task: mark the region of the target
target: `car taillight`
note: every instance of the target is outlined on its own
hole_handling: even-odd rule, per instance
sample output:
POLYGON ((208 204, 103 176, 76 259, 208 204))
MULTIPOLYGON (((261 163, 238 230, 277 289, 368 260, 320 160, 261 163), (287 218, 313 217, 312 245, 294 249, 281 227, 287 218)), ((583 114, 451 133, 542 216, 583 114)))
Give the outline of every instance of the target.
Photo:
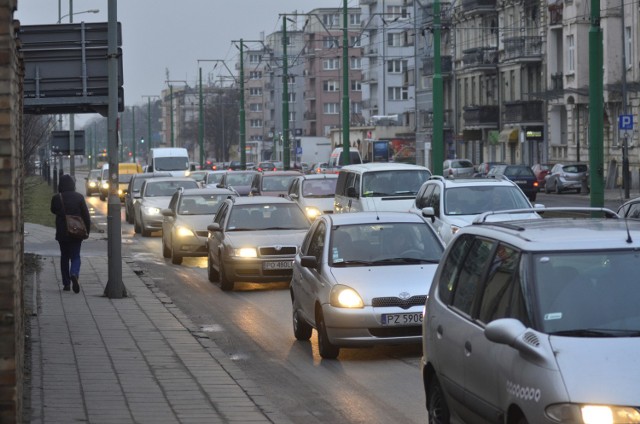
POLYGON ((538 185, 539 185, 537 181, 534 181, 533 185, 534 187, 538 187, 538 185))

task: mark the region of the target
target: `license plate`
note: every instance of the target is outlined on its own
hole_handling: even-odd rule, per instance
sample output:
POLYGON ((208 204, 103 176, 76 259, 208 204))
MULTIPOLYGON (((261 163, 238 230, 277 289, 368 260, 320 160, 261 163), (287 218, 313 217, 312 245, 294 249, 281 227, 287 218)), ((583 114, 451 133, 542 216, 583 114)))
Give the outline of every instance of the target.
POLYGON ((526 185, 527 183, 527 181, 519 180, 514 180, 514 183, 519 184, 526 185))
POLYGON ((423 321, 423 314, 420 312, 413 313, 406 313, 386 314, 382 314, 381 317, 382 325, 389 326, 414 325, 421 324, 423 321))
POLYGON ((263 269, 266 270, 293 269, 293 260, 287 260, 285 261, 276 261, 264 262, 263 265, 263 269))

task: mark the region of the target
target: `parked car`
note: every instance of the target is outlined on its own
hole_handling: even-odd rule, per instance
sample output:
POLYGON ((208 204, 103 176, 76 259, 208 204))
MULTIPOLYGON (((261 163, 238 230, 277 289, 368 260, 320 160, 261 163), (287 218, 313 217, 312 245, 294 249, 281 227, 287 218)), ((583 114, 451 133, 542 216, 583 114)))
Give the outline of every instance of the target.
POLYGON ((526 165, 496 165, 491 169, 487 175, 487 177, 494 177, 503 176, 509 179, 518 185, 531 202, 536 201, 537 192, 539 191, 537 178, 530 167, 526 165))
POLYGON ((125 219, 127 223, 134 224, 134 205, 140 198, 140 189, 145 179, 157 177, 171 177, 171 173, 167 172, 144 173, 133 174, 126 190, 124 199, 125 207, 125 219))
MULTIPOLYGON (((470 225, 477 216, 484 212, 515 209, 532 208, 531 204, 520 188, 513 182, 507 179, 478 179, 474 178, 464 179, 450 179, 439 176, 433 176, 422 185, 418 192, 410 210, 430 219, 436 231, 447 245, 461 228, 470 225)), ((505 213, 494 217, 501 220, 522 219, 522 215, 518 214, 512 215, 505 213)), ((532 212, 525 217, 529 219, 540 218, 537 214, 532 212)))
POLYGON ((476 178, 482 178, 487 177, 488 174, 495 166, 500 165, 506 165, 506 163, 502 162, 484 162, 477 166, 476 165, 475 171, 473 177, 476 178))
POLYGON ((85 191, 86 197, 89 197, 96 193, 100 193, 100 180, 102 172, 101 169, 93 169, 89 171, 88 175, 85 179, 85 191))
POLYGON ((553 166, 552 164, 541 163, 537 163, 532 166, 532 170, 536 176, 540 191, 544 188, 546 181, 545 177, 549 172, 553 166))
POLYGON ((167 207, 172 196, 178 189, 199 188, 198 183, 193 179, 186 177, 157 177, 155 178, 145 179, 140 190, 140 199, 134 203, 134 232, 141 233, 143 237, 149 237, 153 231, 158 231, 162 230, 163 216, 162 218, 161 210, 167 207))
POLYGON ((513 221, 508 224, 485 222, 463 228, 444 254, 431 285, 425 308, 427 315, 423 323, 423 354, 420 367, 430 423, 636 423, 640 422, 637 391, 640 374, 636 353, 640 347, 640 316, 638 312, 640 293, 637 289, 638 252, 640 248, 640 221, 594 218, 546 218, 538 221, 513 221))
POLYGON ((235 192, 228 189, 215 188, 211 189, 179 189, 172 195, 168 208, 160 210, 163 216, 162 229, 162 253, 165 258, 171 258, 172 264, 181 264, 184 257, 203 257, 207 256, 206 244, 208 233, 207 227, 213 220, 220 206, 225 199, 237 196, 235 192))
POLYGON ((255 168, 255 169, 260 172, 267 171, 275 171, 276 167, 274 163, 269 161, 264 161, 262 162, 258 162, 258 163, 255 168))
POLYGON ((264 283, 290 281, 292 272, 294 258, 310 225, 309 221, 300 207, 291 200, 279 197, 268 196, 240 197, 224 200, 212 224, 207 227, 209 232, 207 243, 208 251, 207 267, 209 281, 214 282, 219 280, 221 289, 225 291, 233 290, 236 282, 251 282, 264 283))
POLYGON ((265 171, 254 175, 249 194, 249 196, 285 196, 292 180, 302 175, 299 171, 290 170, 288 171, 265 171))
POLYGON ((287 193, 287 197, 298 203, 305 212, 310 221, 316 219, 320 214, 333 213, 333 209, 336 185, 338 176, 337 174, 309 174, 300 176, 292 180, 287 193))
POLYGON ((352 214, 322 214, 311 227, 295 260, 291 288, 293 333, 298 340, 309 340, 313 327, 317 330, 319 354, 323 359, 335 359, 343 347, 358 347, 385 344, 420 343, 424 304, 431 280, 444 249, 444 245, 433 229, 422 217, 405 212, 363 212, 352 214))
POLYGON ((328 163, 326 162, 320 162, 312 165, 311 169, 310 169, 309 173, 322 174, 326 173, 326 172, 328 168, 328 163))
POLYGON ((218 184, 218 188, 230 188, 236 191, 241 196, 248 196, 250 192, 252 183, 254 176, 258 174, 258 171, 252 170, 229 171, 224 174, 218 184))
POLYGON ((588 166, 585 164, 578 163, 574 164, 556 164, 553 167, 545 177, 545 193, 550 193, 553 191, 558 194, 570 190, 574 190, 579 194, 582 190, 584 188, 588 189, 588 166))
POLYGON ((473 177, 475 172, 475 168, 473 164, 470 160, 466 159, 448 159, 443 162, 443 176, 446 178, 464 178, 473 177))

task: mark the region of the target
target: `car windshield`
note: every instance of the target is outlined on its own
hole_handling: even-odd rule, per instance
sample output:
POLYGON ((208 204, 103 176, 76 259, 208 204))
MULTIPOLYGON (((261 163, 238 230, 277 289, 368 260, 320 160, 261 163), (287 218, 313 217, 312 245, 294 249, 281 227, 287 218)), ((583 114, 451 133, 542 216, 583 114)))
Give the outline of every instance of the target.
POLYGON ((199 188, 198 183, 192 180, 190 181, 163 181, 151 182, 147 184, 145 191, 144 196, 148 197, 167 196, 171 196, 175 193, 177 189, 181 188, 199 188))
POLYGON ((575 164, 573 165, 567 165, 563 166, 563 171, 569 173, 582 173, 587 172, 587 165, 575 164))
POLYGON ((158 157, 154 159, 154 169, 157 171, 166 171, 189 170, 190 166, 188 158, 183 157, 158 157))
POLYGON ((531 206, 527 199, 517 187, 511 186, 479 185, 475 186, 450 188, 445 191, 444 203, 446 215, 476 215, 484 212, 500 210, 531 208, 531 206))
POLYGON ((384 171, 368 172, 363 175, 363 197, 394 196, 415 196, 422 184, 430 177, 430 173, 426 170, 422 169, 417 169, 413 170, 404 170, 384 171))
POLYGON ((305 180, 302 185, 302 193, 304 197, 311 198, 327 198, 334 197, 337 178, 332 178, 330 179, 305 180))
POLYGON ((93 170, 89 172, 88 179, 93 180, 94 180, 100 177, 101 173, 101 170, 93 170))
POLYGON ((262 179, 262 191, 286 191, 288 188, 291 181, 299 175, 265 175, 262 179))
POLYGON ((232 186, 250 186, 254 175, 253 173, 236 173, 230 172, 232 173, 227 174, 227 185, 232 186))
POLYGON ((134 174, 119 174, 118 179, 120 184, 121 183, 128 183, 132 178, 134 174))
POLYGON ((214 173, 209 173, 206 177, 205 182, 206 180, 206 184, 216 184, 220 182, 224 173, 216 172, 214 173))
POLYGON ((469 161, 464 160, 461 160, 457 161, 452 161, 451 166, 453 168, 473 168, 473 164, 469 161))
POLYGON ((211 215, 216 214, 221 204, 230 195, 226 194, 200 194, 194 195, 182 196, 178 209, 178 213, 181 215, 211 215))
POLYGON ((206 177, 207 172, 202 172, 198 171, 196 172, 191 172, 189 176, 190 177, 195 180, 195 181, 200 182, 204 181, 206 177))
POLYGON ((308 229, 310 224, 303 212, 297 204, 254 204, 250 205, 239 205, 232 208, 227 223, 226 230, 231 231, 275 230, 297 230, 308 229))
POLYGON ((533 172, 530 167, 524 166, 509 166, 504 169, 504 175, 510 178, 515 177, 530 177, 535 178, 535 174, 533 172))
POLYGON ((610 336, 640 331, 640 294, 636 275, 640 266, 640 251, 592 251, 572 253, 547 253, 534 255, 533 268, 534 284, 541 327, 540 330, 546 333, 573 336, 589 335, 596 330, 610 336))
POLYGON ((389 223, 373 224, 363 224, 339 226, 334 228, 331 235, 329 256, 330 266, 339 267, 349 266, 396 265, 424 263, 438 263, 443 253, 443 249, 434 232, 425 223, 389 223))

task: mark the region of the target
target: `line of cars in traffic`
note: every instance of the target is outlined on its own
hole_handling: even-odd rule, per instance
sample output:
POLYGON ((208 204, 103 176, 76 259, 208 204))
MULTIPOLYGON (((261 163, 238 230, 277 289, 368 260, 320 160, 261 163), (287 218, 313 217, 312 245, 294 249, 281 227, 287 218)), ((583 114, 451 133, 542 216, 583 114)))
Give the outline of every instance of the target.
MULTIPOLYGON (((422 343, 421 374, 429 423, 467 422, 542 423, 640 422, 633 354, 640 336, 639 294, 632 274, 640 261, 640 223, 608 218, 540 218, 552 210, 534 204, 514 180, 497 174, 492 178, 448 178, 432 175, 422 167, 381 164, 346 165, 338 174, 292 175, 285 193, 270 195, 250 187, 270 174, 254 172, 244 196, 230 182, 244 171, 226 171, 214 188, 200 182, 179 188, 187 179, 137 173, 131 180, 144 179, 137 203, 142 203, 148 184, 172 181, 173 189, 167 207, 139 205, 162 215, 162 255, 178 265, 184 256, 207 256, 207 278, 228 292, 241 282, 289 281, 293 336, 304 343, 316 330, 319 355, 326 359, 338 358, 341 348, 389 344, 422 343), (398 185, 404 171, 416 174, 398 185), (192 223, 203 217, 197 229, 192 223)), ((607 210, 607 216, 617 218, 616 213, 607 210)))

